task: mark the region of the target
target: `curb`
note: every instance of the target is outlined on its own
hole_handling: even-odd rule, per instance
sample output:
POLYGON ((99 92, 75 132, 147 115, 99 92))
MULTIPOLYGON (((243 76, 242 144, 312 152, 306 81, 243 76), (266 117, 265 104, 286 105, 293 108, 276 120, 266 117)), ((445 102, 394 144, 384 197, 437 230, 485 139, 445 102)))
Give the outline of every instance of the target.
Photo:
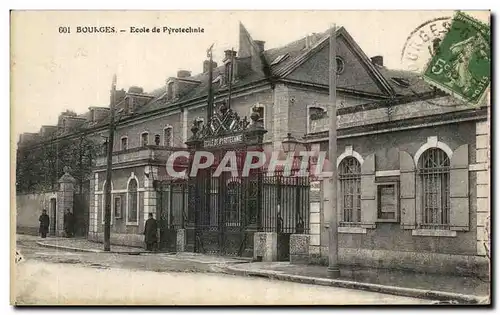
POLYGON ((74 247, 58 245, 54 244, 50 244, 39 241, 37 241, 36 244, 42 247, 61 249, 63 250, 77 252, 84 252, 99 253, 103 253, 124 254, 135 254, 150 253, 146 251, 129 251, 131 252, 123 251, 108 251, 92 249, 86 249, 74 247))
POLYGON ((331 279, 294 275, 281 273, 274 271, 263 270, 255 271, 246 270, 229 266, 221 266, 222 269, 231 274, 242 276, 265 277, 271 279, 309 284, 337 287, 349 289, 353 289, 394 295, 410 297, 430 300, 447 301, 455 301, 459 304, 483 304, 484 297, 439 291, 400 287, 358 282, 347 280, 331 279))

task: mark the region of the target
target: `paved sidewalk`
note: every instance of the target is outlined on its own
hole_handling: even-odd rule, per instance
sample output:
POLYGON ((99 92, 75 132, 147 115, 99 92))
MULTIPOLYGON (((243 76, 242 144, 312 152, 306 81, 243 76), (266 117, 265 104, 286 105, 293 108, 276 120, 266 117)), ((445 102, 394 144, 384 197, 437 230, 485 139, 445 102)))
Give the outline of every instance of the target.
MULTIPOLYGON (((37 244, 41 246, 47 247, 58 248, 64 250, 72 251, 91 252, 99 253, 100 252, 104 252, 102 243, 93 242, 86 239, 80 238, 67 238, 53 237, 51 238, 41 239, 41 238, 37 240, 37 244)), ((148 252, 141 248, 125 246, 111 245, 111 253, 135 254, 142 253, 148 252)))
POLYGON ((330 279, 327 275, 326 266, 312 265, 294 265, 287 262, 253 262, 249 263, 225 266, 227 272, 239 275, 267 277, 273 279, 356 289, 407 296, 432 299, 443 301, 452 301, 469 304, 484 303, 489 293, 490 283, 476 278, 440 275, 376 269, 341 269, 341 277, 337 279, 330 279))

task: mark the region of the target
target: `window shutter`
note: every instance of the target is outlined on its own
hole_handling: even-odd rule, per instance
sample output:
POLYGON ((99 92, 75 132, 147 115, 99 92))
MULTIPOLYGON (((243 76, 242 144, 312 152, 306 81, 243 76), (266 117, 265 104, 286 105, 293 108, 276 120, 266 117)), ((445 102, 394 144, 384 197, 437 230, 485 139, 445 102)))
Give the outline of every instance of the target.
POLYGON ((361 223, 363 227, 368 228, 375 228, 376 221, 377 217, 376 192, 375 177, 375 154, 370 154, 364 161, 361 167, 361 223))
POLYGON ((400 191, 401 221, 401 225, 403 229, 414 229, 416 221, 415 217, 415 166, 414 161, 410 154, 405 151, 399 151, 400 175, 400 191))
POLYGON ((468 154, 468 145, 466 144, 459 147, 455 150, 451 159, 450 182, 450 224, 452 230, 463 231, 469 231, 469 187, 468 154))

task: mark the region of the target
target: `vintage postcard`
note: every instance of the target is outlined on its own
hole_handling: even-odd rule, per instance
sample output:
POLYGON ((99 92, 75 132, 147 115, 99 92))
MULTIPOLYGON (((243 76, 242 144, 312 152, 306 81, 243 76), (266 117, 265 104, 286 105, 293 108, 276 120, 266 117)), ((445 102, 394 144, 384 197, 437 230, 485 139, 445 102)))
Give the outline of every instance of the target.
POLYGON ((490 11, 15 11, 11 11, 11 138, 12 176, 11 303, 16 306, 63 305, 413 305, 490 305, 490 129, 491 36, 490 11))

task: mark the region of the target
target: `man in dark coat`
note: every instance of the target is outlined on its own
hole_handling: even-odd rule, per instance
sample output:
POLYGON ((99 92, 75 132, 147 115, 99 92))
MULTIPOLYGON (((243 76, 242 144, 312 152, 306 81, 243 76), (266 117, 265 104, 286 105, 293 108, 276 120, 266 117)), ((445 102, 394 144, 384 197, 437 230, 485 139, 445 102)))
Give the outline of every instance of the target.
POLYGON ((149 251, 155 250, 156 249, 157 239, 157 227, 158 229, 157 221, 153 218, 153 214, 149 212, 149 217, 145 224, 144 234, 145 236, 146 249, 149 251))
POLYGON ((64 215, 64 228, 66 235, 66 237, 72 237, 74 232, 74 217, 72 213, 69 209, 67 209, 65 214, 64 215))
POLYGON ((42 213, 39 218, 40 226, 39 231, 41 235, 42 238, 46 238, 46 236, 49 230, 49 227, 50 219, 46 212, 45 208, 42 212, 42 213))

